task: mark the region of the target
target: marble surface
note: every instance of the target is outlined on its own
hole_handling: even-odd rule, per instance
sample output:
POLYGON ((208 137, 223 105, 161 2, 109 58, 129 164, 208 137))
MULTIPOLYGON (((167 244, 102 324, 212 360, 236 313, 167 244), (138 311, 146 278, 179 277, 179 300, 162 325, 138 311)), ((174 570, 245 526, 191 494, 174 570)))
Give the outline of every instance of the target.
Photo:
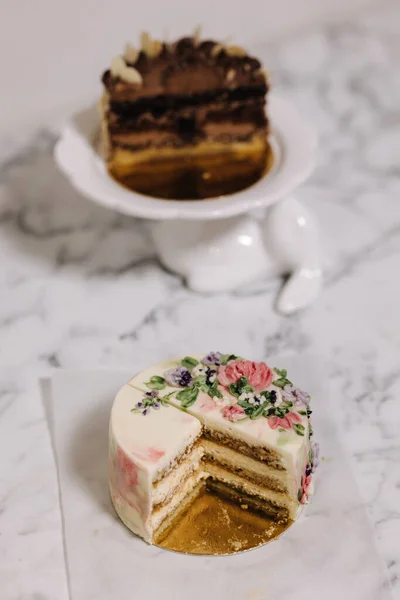
POLYGON ((0 568, 1 598, 7 600, 66 600, 67 594, 57 482, 53 455, 37 381, 37 375, 58 367, 130 367, 132 371, 171 355, 211 348, 229 348, 260 359, 272 354, 306 349, 324 356, 328 365, 330 390, 340 435, 374 527, 378 546, 388 568, 395 596, 400 597, 400 403, 400 369, 398 359, 400 344, 400 284, 398 280, 400 253, 400 71, 399 5, 382 3, 378 11, 276 47, 258 49, 273 72, 276 85, 290 96, 314 122, 320 133, 319 165, 315 174, 298 192, 298 197, 317 215, 323 232, 326 272, 324 292, 313 308, 289 318, 277 316, 272 305, 281 281, 262 280, 232 295, 199 296, 187 290, 178 278, 164 271, 155 261, 151 244, 140 222, 99 208, 78 196, 55 170, 51 153, 55 138, 54 128, 45 124, 29 140, 19 133, 0 144, 0 455, 0 568))

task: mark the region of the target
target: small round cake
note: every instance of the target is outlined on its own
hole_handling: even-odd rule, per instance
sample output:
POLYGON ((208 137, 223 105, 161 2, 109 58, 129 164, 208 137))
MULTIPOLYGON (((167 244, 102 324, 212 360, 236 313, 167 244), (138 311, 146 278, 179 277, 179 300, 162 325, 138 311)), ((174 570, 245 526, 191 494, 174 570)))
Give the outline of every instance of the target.
POLYGON ((310 396, 292 383, 286 371, 229 354, 211 352, 205 356, 190 356, 164 362, 142 371, 121 388, 116 397, 111 411, 109 449, 110 490, 113 503, 118 515, 128 528, 149 543, 155 543, 171 525, 175 523, 205 488, 225 498, 247 511, 252 510, 282 524, 296 520, 300 505, 308 502, 312 491, 312 479, 318 460, 318 445, 312 442, 310 396))

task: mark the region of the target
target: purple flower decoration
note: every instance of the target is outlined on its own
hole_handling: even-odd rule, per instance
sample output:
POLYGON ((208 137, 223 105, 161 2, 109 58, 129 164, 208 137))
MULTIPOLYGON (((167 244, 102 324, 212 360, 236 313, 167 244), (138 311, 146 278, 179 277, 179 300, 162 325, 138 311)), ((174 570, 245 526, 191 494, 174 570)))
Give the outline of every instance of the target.
POLYGON ((311 469, 312 473, 314 473, 319 464, 319 444, 315 442, 311 443, 312 458, 312 462, 311 469))
POLYGON ((144 393, 142 401, 138 401, 133 409, 130 411, 134 413, 139 413, 143 416, 145 416, 149 413, 151 409, 159 410, 163 401, 161 398, 161 402, 158 397, 159 392, 157 390, 153 390, 144 393))
POLYGON ((219 352, 209 352, 202 360, 201 362, 206 365, 215 365, 219 366, 221 363, 222 354, 219 352))
POLYGON ((171 385, 177 387, 187 387, 191 384, 193 380, 192 376, 190 372, 186 367, 182 366, 178 366, 178 367, 168 370, 164 375, 165 380, 171 385))
POLYGON ((302 404, 306 406, 310 403, 310 396, 305 392, 297 388, 287 385, 286 385, 282 391, 282 396, 284 400, 291 402, 295 404, 302 404))

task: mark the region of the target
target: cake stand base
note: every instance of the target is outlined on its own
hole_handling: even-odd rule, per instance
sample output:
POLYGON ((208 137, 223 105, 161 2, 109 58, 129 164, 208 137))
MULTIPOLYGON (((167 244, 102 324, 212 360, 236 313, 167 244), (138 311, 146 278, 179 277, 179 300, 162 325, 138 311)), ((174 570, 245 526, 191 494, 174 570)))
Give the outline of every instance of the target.
POLYGON ((149 221, 149 227, 160 260, 164 266, 182 276, 193 291, 205 293, 227 292, 239 288, 261 277, 282 274, 290 275, 277 298, 277 310, 283 314, 290 314, 310 304, 320 292, 322 281, 318 229, 314 216, 295 197, 291 196, 259 211, 224 219, 201 221, 149 221))

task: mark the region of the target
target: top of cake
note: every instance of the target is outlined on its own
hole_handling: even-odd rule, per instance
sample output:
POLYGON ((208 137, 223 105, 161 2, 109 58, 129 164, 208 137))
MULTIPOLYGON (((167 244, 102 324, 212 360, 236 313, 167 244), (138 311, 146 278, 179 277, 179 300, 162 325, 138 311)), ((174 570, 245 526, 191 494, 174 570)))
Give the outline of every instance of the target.
MULTIPOLYGON (((147 394, 151 389, 155 398, 165 398, 170 403, 189 412, 201 420, 204 424, 211 423, 222 432, 223 430, 235 431, 237 435, 253 444, 269 447, 279 446, 283 453, 293 456, 310 436, 309 407, 310 395, 293 386, 285 370, 271 368, 264 363, 257 363, 232 355, 224 355, 218 352, 212 352, 206 356, 185 357, 164 362, 144 370, 130 380, 129 384, 147 394)), ((151 400, 146 414, 152 407, 151 400)))
POLYGON ((226 45, 210 40, 201 41, 196 34, 191 37, 184 37, 171 44, 151 39, 147 32, 141 35, 141 48, 137 49, 128 44, 123 55, 113 59, 110 68, 103 75, 103 82, 112 99, 122 102, 167 95, 182 96, 189 94, 200 94, 216 92, 228 89, 245 88, 264 96, 268 87, 267 75, 259 60, 249 55, 243 48, 233 45, 226 45))

